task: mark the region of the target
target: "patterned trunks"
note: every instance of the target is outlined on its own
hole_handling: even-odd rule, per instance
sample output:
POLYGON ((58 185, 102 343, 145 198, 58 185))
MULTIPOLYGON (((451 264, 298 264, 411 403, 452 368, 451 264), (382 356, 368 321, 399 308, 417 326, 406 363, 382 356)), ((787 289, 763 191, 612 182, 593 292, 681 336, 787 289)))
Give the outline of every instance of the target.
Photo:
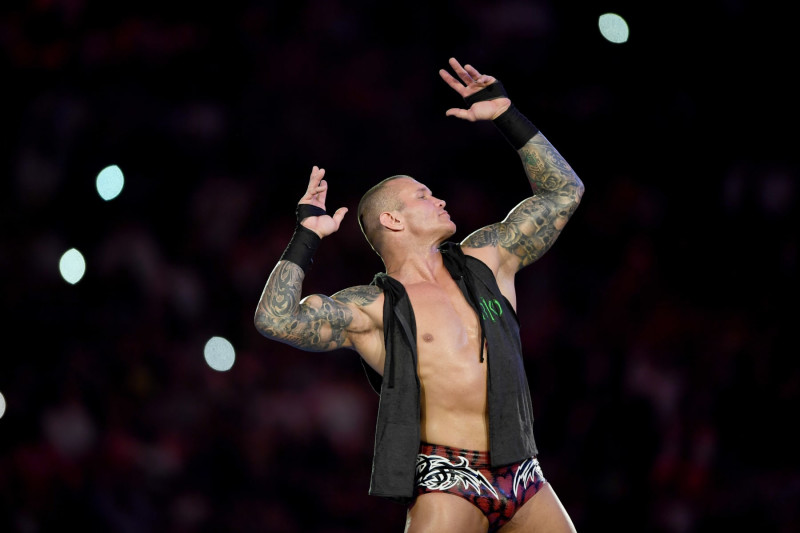
POLYGON ((422 443, 416 460, 415 491, 415 499, 418 495, 434 492, 443 492, 457 495, 467 500, 480 509, 489 521, 489 532, 495 532, 508 522, 522 505, 534 496, 546 481, 536 458, 532 457, 518 463, 492 468, 489 459, 489 453, 450 448, 446 446, 422 443))

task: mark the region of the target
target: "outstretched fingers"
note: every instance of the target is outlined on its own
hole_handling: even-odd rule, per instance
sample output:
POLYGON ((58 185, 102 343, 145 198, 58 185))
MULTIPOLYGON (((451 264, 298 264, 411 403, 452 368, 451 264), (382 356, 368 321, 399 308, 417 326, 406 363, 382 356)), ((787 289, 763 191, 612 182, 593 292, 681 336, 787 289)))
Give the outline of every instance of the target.
POLYGON ((314 194, 319 187, 324 177, 325 173, 324 169, 320 168, 315 165, 312 169, 307 190, 307 194, 314 194))
MULTIPOLYGON (((462 97, 466 99, 482 90, 497 81, 493 76, 482 74, 474 67, 469 64, 463 66, 454 58, 450 58, 448 63, 459 79, 457 79, 445 69, 440 69, 439 73, 441 78, 462 97)), ((493 107, 480 103, 479 108, 474 104, 467 109, 452 108, 446 111, 446 116, 452 116, 472 122, 491 118, 495 113, 493 107)))
POLYGON ((473 66, 468 64, 464 66, 464 71, 468 74, 473 83, 481 84, 488 83, 492 83, 488 80, 494 81, 493 77, 480 74, 473 66))
POLYGON ((465 66, 464 64, 464 71, 469 74, 469 75, 472 79, 476 80, 481 77, 481 76, 477 70, 471 65, 470 64, 466 64, 465 66))
POLYGON ((448 85, 462 96, 465 96, 466 91, 466 87, 453 77, 449 72, 444 69, 440 69, 439 72, 440 76, 448 85))
POLYGON ((484 86, 495 82, 497 80, 492 76, 481 74, 479 72, 476 68, 469 64, 467 64, 462 67, 458 61, 454 58, 450 58, 450 65, 459 77, 468 88, 478 85, 484 86))
POLYGON ((326 199, 328 187, 328 184, 326 180, 322 180, 317 187, 316 198, 324 206, 326 199))
MULTIPOLYGON (((336 210, 333 215, 323 214, 316 216, 308 216, 302 219, 301 224, 308 229, 315 232, 319 237, 323 238, 337 231, 348 210, 347 208, 343 207, 336 210)), ((324 210, 326 209, 325 204, 327 198, 328 182, 324 179, 325 170, 318 167, 314 166, 311 173, 308 186, 306 191, 299 203, 313 205, 324 210)))
POLYGON ((451 67, 464 84, 468 85, 473 82, 473 79, 469 72, 454 58, 450 58, 449 63, 451 67))
POLYGON ((315 205, 322 204, 319 206, 324 208, 324 204, 327 192, 328 186, 327 182, 323 179, 325 174, 325 170, 316 166, 313 166, 306 192, 300 200, 300 203, 310 203, 315 205))

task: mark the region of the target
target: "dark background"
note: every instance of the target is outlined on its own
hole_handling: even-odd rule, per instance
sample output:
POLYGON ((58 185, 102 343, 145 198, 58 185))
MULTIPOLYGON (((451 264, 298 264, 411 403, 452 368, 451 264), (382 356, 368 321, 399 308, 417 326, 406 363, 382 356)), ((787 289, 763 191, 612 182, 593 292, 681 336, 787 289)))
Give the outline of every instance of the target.
POLYGON ((456 239, 501 218, 530 192, 518 158, 489 123, 471 124, 443 115, 461 101, 436 74, 453 56, 503 80, 512 98, 569 161, 587 186, 583 202, 552 251, 517 277, 521 320, 542 466, 580 531, 797 531, 800 526, 800 477, 797 430, 800 384, 797 356, 797 162, 796 48, 791 17, 761 1, 717 0, 699 3, 504 1, 385 2, 232 0, 221 3, 38 0, 2 3, 0 23, 2 78, 0 271, 3 301, 0 389, 8 405, 0 424, 0 531, 227 532, 315 532, 402 531, 404 508, 367 495, 376 400, 354 353, 310 354, 259 337, 251 321, 263 285, 292 233, 294 208, 314 163, 327 169, 329 209, 347 205, 351 211, 339 232, 323 242, 305 291, 326 293, 368 282, 383 266, 359 233, 353 212, 363 191, 389 174, 410 173, 444 199, 459 228, 456 239), (217 334, 236 347, 236 366, 218 373, 204 363, 203 344, 217 334), (96 174, 108 164, 120 165, 127 182, 120 198, 104 203, 93 190, 96 174), (610 44, 597 31, 597 17, 608 10, 624 15, 632 30, 628 44, 610 44), (73 287, 59 278, 58 257, 74 246, 87 258, 87 274, 73 287))

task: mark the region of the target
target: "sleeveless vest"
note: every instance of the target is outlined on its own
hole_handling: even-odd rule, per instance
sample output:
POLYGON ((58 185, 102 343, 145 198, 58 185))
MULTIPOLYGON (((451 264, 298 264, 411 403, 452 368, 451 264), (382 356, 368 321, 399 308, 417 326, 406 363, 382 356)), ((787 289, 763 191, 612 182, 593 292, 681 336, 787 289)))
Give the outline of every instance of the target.
MULTIPOLYGON (((481 260, 464 255, 458 243, 446 242, 440 248, 445 266, 480 319, 482 332, 487 344, 487 388, 490 458, 493 467, 517 462, 537 454, 533 433, 533 418, 530 394, 522 356, 518 319, 507 299, 502 295, 492 272, 481 260)), ((417 370, 416 322, 410 300, 402 284, 384 273, 378 273, 371 283, 383 289, 385 298, 383 312, 386 355, 383 378, 361 359, 370 383, 380 397, 375 436, 372 471, 369 494, 407 503, 413 496, 416 458, 420 444, 420 386, 417 370)))

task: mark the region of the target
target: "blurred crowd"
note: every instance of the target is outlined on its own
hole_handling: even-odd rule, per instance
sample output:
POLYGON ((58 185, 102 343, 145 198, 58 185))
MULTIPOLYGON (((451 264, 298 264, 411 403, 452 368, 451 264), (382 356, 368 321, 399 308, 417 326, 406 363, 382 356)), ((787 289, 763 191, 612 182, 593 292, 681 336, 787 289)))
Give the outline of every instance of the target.
MULTIPOLYGON (((550 0, 437 2, 425 7, 368 2, 239 0, 220 6, 178 1, 96 4, 81 0, 6 2, 0 9, 0 40, 4 77, 0 258, 4 314, 0 385, 7 407, 0 421, 0 531, 29 533, 63 530, 133 533, 402 531, 404 508, 367 495, 377 398, 354 352, 306 353, 260 337, 251 322, 259 294, 294 229, 294 209, 314 164, 328 169, 329 208, 350 207, 341 231, 323 242, 304 289, 327 294, 369 281, 383 266, 360 235, 353 213, 362 192, 384 177, 404 172, 417 178, 446 200, 461 239, 473 229, 500 219, 530 192, 518 158, 491 126, 446 119, 444 110, 461 104, 436 74, 452 55, 502 79, 513 100, 557 147, 587 185, 584 201, 553 250, 517 276, 518 303, 543 469, 580 531, 615 530, 673 533, 731 530, 789 533, 800 528, 800 442, 794 430, 800 406, 800 366, 796 363, 797 239, 797 162, 791 141, 769 127, 789 91, 777 82, 766 91, 738 70, 739 42, 717 55, 750 16, 743 2, 717 2, 684 29, 692 36, 713 11, 716 35, 657 47, 668 30, 660 25, 627 48, 602 42, 594 26, 596 7, 558 5, 550 0), (204 364, 203 344, 214 334, 230 339, 237 352, 233 369, 221 373, 204 364), (119 165, 127 181, 120 197, 104 203, 93 190, 96 173, 109 164, 119 165), (73 246, 87 257, 86 277, 73 286, 61 280, 58 257, 73 246), (681 83, 664 74, 681 69, 681 83)), ((654 22, 658 15, 630 4, 632 32, 654 22)))

